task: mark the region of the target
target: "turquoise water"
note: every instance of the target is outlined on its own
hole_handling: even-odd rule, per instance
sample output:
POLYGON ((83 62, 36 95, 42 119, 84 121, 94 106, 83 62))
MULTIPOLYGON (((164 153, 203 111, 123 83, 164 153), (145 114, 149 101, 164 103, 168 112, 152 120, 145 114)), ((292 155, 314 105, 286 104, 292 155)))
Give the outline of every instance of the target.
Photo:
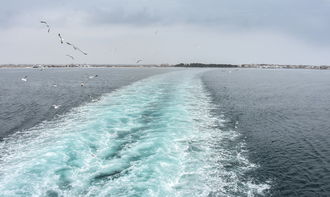
POLYGON ((68 113, 51 121, 45 122, 27 131, 17 133, 6 139, 0 145, 1 154, 0 169, 0 196, 238 196, 252 196, 260 194, 269 188, 269 184, 256 184, 251 180, 244 178, 244 174, 250 170, 259 167, 248 161, 244 142, 237 131, 230 129, 221 129, 225 118, 213 115, 211 110, 217 107, 212 103, 209 93, 205 90, 200 78, 201 70, 194 69, 189 71, 180 71, 154 76, 134 83, 105 95, 99 100, 74 109, 68 113))

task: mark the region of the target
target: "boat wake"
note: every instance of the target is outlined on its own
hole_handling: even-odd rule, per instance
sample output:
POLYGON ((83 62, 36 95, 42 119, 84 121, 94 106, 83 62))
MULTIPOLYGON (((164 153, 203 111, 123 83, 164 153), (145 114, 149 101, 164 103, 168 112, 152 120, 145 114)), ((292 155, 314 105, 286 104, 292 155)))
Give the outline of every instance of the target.
POLYGON ((256 184, 249 180, 243 178, 245 173, 257 167, 246 159, 244 144, 237 131, 230 129, 221 129, 224 119, 211 113, 216 106, 211 101, 211 97, 204 88, 199 76, 200 70, 192 70, 164 74, 145 79, 103 96, 99 101, 76 108, 69 113, 55 120, 43 123, 29 130, 14 134, 0 143, 1 156, 0 161, 0 196, 248 196, 261 195, 269 188, 269 184, 256 184))

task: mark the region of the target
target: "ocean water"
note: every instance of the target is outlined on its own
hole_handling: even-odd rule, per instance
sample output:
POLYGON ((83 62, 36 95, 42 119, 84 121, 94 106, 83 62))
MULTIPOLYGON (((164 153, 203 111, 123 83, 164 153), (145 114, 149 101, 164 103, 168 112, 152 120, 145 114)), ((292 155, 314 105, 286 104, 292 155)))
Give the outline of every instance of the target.
POLYGON ((169 72, 173 69, 157 69, 135 68, 63 68, 39 70, 40 69, 25 69, 0 69, 0 76, 0 139, 8 135, 17 131, 27 129, 43 121, 52 119, 57 115, 66 113, 71 109, 80 105, 97 100, 102 94, 110 92, 123 86, 127 85, 144 78, 153 75, 169 72), (21 80, 24 76, 28 76, 26 83, 21 80), (60 105, 61 107, 54 109, 51 105, 60 105), (88 77, 98 75, 98 77, 91 79, 88 77), (81 89, 81 82, 84 82, 85 86, 81 89))
POLYGON ((249 160, 260 166, 247 173, 261 182, 270 181, 271 185, 269 192, 272 196, 330 196, 330 72, 315 70, 285 70, 241 69, 239 70, 220 70, 205 73, 202 78, 213 96, 213 101, 221 106, 215 110, 217 114, 222 114, 228 119, 226 127, 237 127, 237 131, 243 136, 246 143, 249 155, 249 160))
POLYGON ((45 75, 29 70, 13 70, 0 72, 0 80, 9 85, 0 88, 1 110, 8 110, 0 114, 0 118, 7 126, 1 126, 3 138, 0 143, 0 196, 325 196, 329 195, 330 124, 328 120, 330 116, 330 90, 328 85, 330 81, 330 72, 324 71, 294 70, 218 69, 142 69, 131 69, 49 70, 45 75), (96 74, 100 76, 88 82, 82 88, 79 83, 91 74, 96 74), (24 74, 22 72, 30 72, 27 84, 16 79, 24 74), (62 105, 56 110, 51 107, 52 102, 62 105), (25 101, 25 108, 15 111, 15 107, 20 106, 25 101), (58 91, 54 93, 53 81, 56 80, 58 91), (26 119, 25 113, 30 121, 19 121, 16 119, 26 119), (4 105, 11 102, 11 106, 4 105))

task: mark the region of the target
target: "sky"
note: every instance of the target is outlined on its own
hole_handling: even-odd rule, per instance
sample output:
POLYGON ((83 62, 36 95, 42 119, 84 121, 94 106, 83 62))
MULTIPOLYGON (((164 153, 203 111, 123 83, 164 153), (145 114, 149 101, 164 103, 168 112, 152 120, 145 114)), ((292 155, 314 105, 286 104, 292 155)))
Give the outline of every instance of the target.
POLYGON ((92 0, 0 0, 0 64, 123 64, 135 64, 137 60, 142 59, 141 64, 169 64, 199 62, 206 63, 230 63, 234 64, 253 63, 296 64, 330 65, 330 0, 92 0), (61 44, 58 36, 60 32, 65 41, 72 43, 89 54, 85 55, 65 44, 61 44), (51 28, 49 34, 41 20, 47 21, 51 28), (75 59, 71 59, 66 55, 72 55, 75 59))

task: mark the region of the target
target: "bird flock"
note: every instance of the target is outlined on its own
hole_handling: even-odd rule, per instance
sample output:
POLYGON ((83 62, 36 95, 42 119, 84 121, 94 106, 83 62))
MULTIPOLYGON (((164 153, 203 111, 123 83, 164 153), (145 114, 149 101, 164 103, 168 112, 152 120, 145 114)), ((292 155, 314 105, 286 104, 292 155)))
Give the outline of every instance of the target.
MULTIPOLYGON (((60 32, 59 34, 58 32, 57 36, 59 37, 60 41, 61 44, 65 44, 72 47, 75 51, 78 51, 84 55, 87 55, 87 53, 79 48, 77 46, 70 42, 66 42, 63 38, 60 32)), ((50 33, 51 29, 51 28, 47 21, 42 20, 42 21, 39 22, 43 24, 44 24, 47 29, 47 32, 50 33)), ((75 60, 74 56, 73 56, 69 54, 65 55, 73 60, 75 60)), ((138 59, 136 62, 136 64, 138 64, 143 61, 142 59, 138 59)), ((158 30, 157 30, 153 33, 156 35, 158 34, 158 30)))
MULTIPOLYGON (((56 35, 58 36, 60 40, 60 44, 65 44, 72 47, 74 50, 79 52, 83 54, 83 55, 87 55, 87 53, 79 48, 77 46, 70 42, 65 42, 60 32, 56 35)), ((85 86, 86 83, 90 80, 94 78, 98 77, 98 75, 90 75, 84 80, 80 83, 81 88, 82 87, 85 86)), ((43 25, 47 28, 47 32, 50 33, 51 31, 51 27, 48 23, 47 21, 42 21, 44 20, 40 21, 41 24, 45 24, 43 25)), ((61 105, 54 104, 51 106, 53 109, 57 109, 62 106, 61 105)), ((28 82, 28 76, 25 76, 21 78, 21 81, 26 82, 28 82)), ((75 57, 69 54, 64 55, 73 60, 75 60, 75 57)), ((45 69, 45 67, 40 65, 39 67, 41 71, 45 69)), ((52 87, 56 88, 57 86, 57 84, 52 84, 52 87)))
MULTIPOLYGON (((70 42, 65 42, 64 38, 62 37, 61 33, 58 33, 57 36, 58 36, 60 40, 60 44, 65 44, 72 47, 75 51, 78 51, 84 55, 87 55, 87 53, 79 48, 77 46, 70 42)), ((49 33, 51 32, 51 28, 48 22, 43 20, 39 22, 42 24, 44 24, 47 29, 48 34, 49 33)), ((75 60, 74 56, 73 56, 69 54, 65 55, 73 60, 75 60)))
MULTIPOLYGON (((66 45, 72 47, 73 51, 77 51, 84 55, 88 55, 87 52, 84 51, 79 48, 74 44, 71 42, 65 41, 61 33, 57 33, 57 36, 61 45, 66 45)), ((85 80, 81 81, 80 85, 81 87, 85 86, 85 84, 89 82, 89 80, 96 78, 99 75, 90 75, 85 80)), ((44 20, 41 20, 40 23, 44 25, 44 26, 47 30, 48 33, 51 33, 52 29, 48 22, 44 20)), ((70 54, 68 54, 64 55, 72 60, 76 60, 74 56, 70 54)), ((28 76, 25 76, 21 78, 21 81, 26 82, 28 82, 28 76)), ((62 105, 57 105, 55 104, 51 106, 53 109, 57 109, 62 105)), ((136 64, 138 64, 144 60, 142 59, 137 59, 136 64)), ((40 70, 41 71, 45 69, 45 67, 41 65, 39 66, 40 70)), ((57 86, 57 84, 52 84, 52 87, 56 88, 57 86)), ((154 32, 156 36, 158 34, 158 30, 154 32)))

